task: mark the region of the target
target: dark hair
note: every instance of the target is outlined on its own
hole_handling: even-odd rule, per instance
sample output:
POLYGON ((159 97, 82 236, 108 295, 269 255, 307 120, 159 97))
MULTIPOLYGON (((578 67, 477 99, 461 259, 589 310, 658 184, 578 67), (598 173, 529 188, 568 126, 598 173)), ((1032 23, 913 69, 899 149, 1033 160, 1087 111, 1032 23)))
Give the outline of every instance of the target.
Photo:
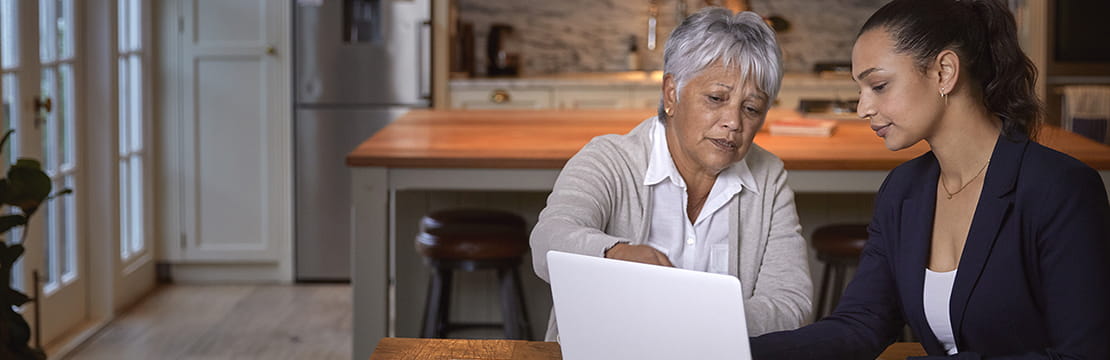
POLYGON ((979 86, 985 107, 1002 120, 1002 132, 1008 137, 1021 134, 1033 139, 1044 119, 1043 107, 1035 92, 1037 71, 1030 59, 1022 52, 1016 34, 1016 25, 1013 15, 1001 0, 893 0, 874 13, 863 26, 860 35, 872 29, 884 28, 895 42, 896 51, 913 57, 922 73, 942 50, 953 50, 958 54, 962 67, 979 86))

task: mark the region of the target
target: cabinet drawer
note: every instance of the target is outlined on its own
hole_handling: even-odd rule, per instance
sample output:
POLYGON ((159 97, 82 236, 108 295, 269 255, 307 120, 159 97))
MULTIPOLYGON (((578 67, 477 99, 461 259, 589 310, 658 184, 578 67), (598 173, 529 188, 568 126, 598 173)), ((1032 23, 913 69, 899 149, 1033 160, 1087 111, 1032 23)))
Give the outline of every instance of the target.
POLYGON ((659 107, 661 96, 661 89, 657 87, 651 87, 649 88, 635 88, 630 91, 630 107, 635 108, 641 108, 656 109, 659 107))
POLYGON ((552 107, 552 91, 544 89, 514 89, 497 88, 493 89, 453 91, 451 95, 451 102, 452 108, 463 109, 544 109, 552 107))
POLYGON ((621 109, 630 107, 627 90, 616 87, 605 89, 557 89, 556 94, 557 103, 560 109, 621 109))

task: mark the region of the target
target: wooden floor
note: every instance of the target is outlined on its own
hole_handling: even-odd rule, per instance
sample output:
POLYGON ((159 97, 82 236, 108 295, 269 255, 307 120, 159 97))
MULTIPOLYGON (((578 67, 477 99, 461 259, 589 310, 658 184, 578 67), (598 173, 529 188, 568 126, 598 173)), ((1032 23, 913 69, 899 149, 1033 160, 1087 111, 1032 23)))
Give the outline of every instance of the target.
POLYGON ((351 286, 327 284, 290 286, 182 285, 165 286, 122 315, 71 354, 68 359, 343 359, 349 359, 351 348, 351 286))

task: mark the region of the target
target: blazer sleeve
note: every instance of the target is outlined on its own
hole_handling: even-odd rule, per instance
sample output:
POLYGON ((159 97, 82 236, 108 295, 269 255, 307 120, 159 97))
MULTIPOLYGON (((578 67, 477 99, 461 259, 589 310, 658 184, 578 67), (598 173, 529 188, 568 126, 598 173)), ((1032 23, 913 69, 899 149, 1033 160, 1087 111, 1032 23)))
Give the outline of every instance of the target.
POLYGON ((546 254, 550 250, 597 256, 603 256, 604 251, 619 242, 629 242, 630 240, 606 234, 603 230, 608 222, 622 185, 612 159, 604 153, 615 153, 617 149, 603 149, 610 146, 594 140, 568 161, 561 172, 530 236, 534 272, 542 279, 550 283, 546 254))
POLYGON ((893 216, 892 206, 884 195, 886 187, 885 182, 876 200, 876 211, 869 226, 869 239, 861 255, 858 269, 835 310, 831 315, 808 326, 792 331, 776 332, 751 339, 751 348, 754 359, 874 359, 893 341, 904 323, 890 259, 890 234, 885 233, 886 217, 893 216))
POLYGON ((794 201, 794 193, 786 183, 787 173, 780 165, 777 173, 773 176, 772 185, 767 187, 766 191, 770 191, 770 229, 752 296, 745 300, 745 309, 750 333, 757 334, 798 328, 809 319, 812 311, 812 281, 810 277, 806 242, 800 233, 801 229, 794 201))
POLYGON ((1058 206, 1041 208, 1044 221, 1035 231, 1040 262, 1040 280, 1045 298, 1045 313, 1053 348, 1045 350, 1057 358, 1110 359, 1110 242, 1110 207, 1104 185, 1097 172, 1087 167, 1080 167, 1061 175, 1065 179, 1075 179, 1076 183, 1070 186, 1061 184, 1046 191, 1043 204, 1054 204, 1058 206))

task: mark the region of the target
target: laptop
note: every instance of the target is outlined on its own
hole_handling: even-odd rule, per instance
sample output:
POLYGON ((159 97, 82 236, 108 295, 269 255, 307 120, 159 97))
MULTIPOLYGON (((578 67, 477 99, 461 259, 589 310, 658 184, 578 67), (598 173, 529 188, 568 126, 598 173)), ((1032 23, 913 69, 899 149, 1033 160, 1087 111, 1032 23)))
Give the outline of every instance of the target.
POLYGON ((555 313, 563 359, 575 360, 596 359, 736 359, 747 360, 751 358, 740 283, 737 277, 553 251, 549 251, 547 255, 555 313))

